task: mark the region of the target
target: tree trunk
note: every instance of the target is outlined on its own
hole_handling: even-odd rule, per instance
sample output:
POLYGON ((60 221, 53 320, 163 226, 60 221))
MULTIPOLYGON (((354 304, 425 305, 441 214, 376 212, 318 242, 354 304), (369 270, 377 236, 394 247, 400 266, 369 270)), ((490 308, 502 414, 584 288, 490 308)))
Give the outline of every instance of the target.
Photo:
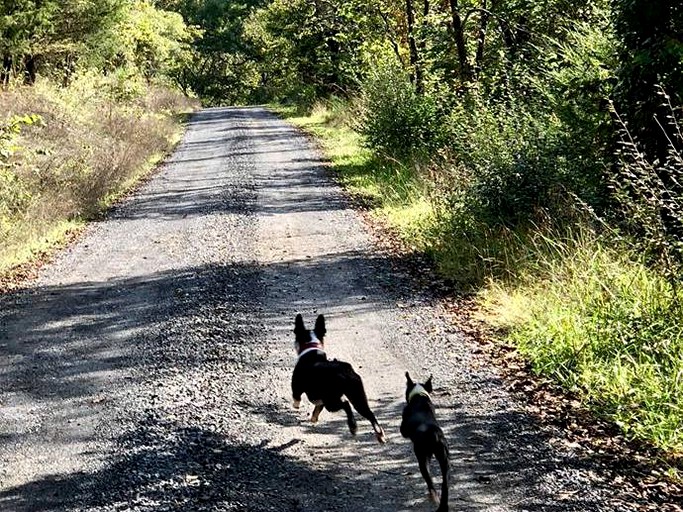
POLYGON ((475 58, 474 74, 475 78, 479 75, 482 67, 482 62, 484 53, 485 41, 488 23, 490 14, 488 10, 487 0, 482 0, 481 5, 479 31, 478 35, 477 48, 475 58))
POLYGON ((3 58, 2 70, 0 70, 0 80, 3 86, 7 87, 12 77, 13 67, 13 60, 11 55, 5 54, 3 58))
POLYGON ((457 0, 449 0, 451 15, 453 32, 457 50, 460 69, 460 76, 463 81, 469 81, 471 77, 469 67, 467 60, 467 52, 464 33, 464 29, 460 15, 459 8, 457 0))
POLYGON ((418 52, 418 64, 419 80, 416 80, 416 91, 420 94, 422 94, 424 89, 424 62, 423 60, 426 54, 426 42, 425 37, 427 25, 427 19, 430 9, 430 4, 429 0, 423 0, 423 10, 422 25, 423 29, 419 39, 418 52))
POLYGON ((412 0, 406 0, 407 30, 408 28, 408 40, 410 56, 410 62, 412 70, 411 75, 411 80, 415 86, 417 92, 422 93, 422 75, 418 52, 415 37, 415 18, 412 0))
POLYGON ((34 85, 36 80, 37 72, 37 59, 35 55, 25 55, 23 60, 24 66, 24 72, 25 76, 24 81, 26 85, 34 85))
POLYGON ((62 86, 66 88, 70 85, 73 76, 76 70, 76 56, 72 53, 68 53, 64 59, 64 65, 62 82, 62 86))

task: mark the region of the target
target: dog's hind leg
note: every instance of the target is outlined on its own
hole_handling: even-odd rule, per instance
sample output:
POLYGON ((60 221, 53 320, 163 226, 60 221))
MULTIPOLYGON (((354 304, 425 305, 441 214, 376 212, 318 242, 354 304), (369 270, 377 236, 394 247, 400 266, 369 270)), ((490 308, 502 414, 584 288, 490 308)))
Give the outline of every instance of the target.
POLYGON ((355 436, 357 433, 357 423, 354 417, 353 412, 349 403, 350 402, 343 400, 341 404, 347 416, 347 423, 349 427, 351 434, 355 436))
POLYGON ((374 431, 377 439, 381 443, 385 443, 386 441, 385 433, 370 408, 368 404, 366 395, 361 382, 361 386, 352 393, 347 394, 347 396, 353 405, 357 412, 371 422, 374 431))
POLYGON ((419 468, 422 475, 428 487, 428 492, 430 500, 435 503, 439 502, 438 496, 435 490, 430 472, 429 473, 428 463, 429 457, 424 453, 415 448, 415 453, 418 460, 419 468))
POLYGON ((347 416, 347 422, 350 431, 352 435, 356 435, 357 431, 357 424, 352 411, 351 406, 348 401, 340 399, 326 400, 324 405, 327 410, 331 412, 336 412, 343 409, 347 416))
POLYGON ((292 392, 292 397, 293 401, 292 404, 295 409, 299 409, 301 402, 302 395, 305 390, 304 383, 301 376, 301 371, 297 365, 293 372, 291 384, 292 392))
POLYGON ((441 496, 439 506, 436 512, 448 512, 448 495, 449 473, 449 459, 448 448, 443 437, 438 443, 434 454, 439 463, 442 476, 441 496))
POLYGON ((321 412, 323 409, 323 405, 321 404, 316 404, 312 413, 310 420, 313 423, 317 423, 321 412))

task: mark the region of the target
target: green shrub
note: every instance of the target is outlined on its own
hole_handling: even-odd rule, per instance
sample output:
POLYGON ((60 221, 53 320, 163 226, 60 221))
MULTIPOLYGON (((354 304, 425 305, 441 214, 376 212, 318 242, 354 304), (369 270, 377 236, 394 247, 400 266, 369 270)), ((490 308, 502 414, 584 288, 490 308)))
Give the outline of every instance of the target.
POLYGON ((366 137, 366 144, 371 148, 387 156, 398 158, 429 157, 445 143, 445 134, 442 127, 442 119, 438 111, 436 102, 429 96, 417 94, 415 87, 411 84, 405 71, 396 63, 390 62, 381 64, 371 72, 363 83, 360 104, 360 117, 357 130, 366 137))
POLYGON ((571 190, 585 203, 603 212, 609 206, 609 194, 604 177, 604 170, 613 164, 612 148, 615 142, 615 132, 609 109, 608 98, 612 95, 615 81, 616 55, 617 44, 606 13, 589 23, 575 23, 564 35, 561 41, 548 41, 551 51, 545 52, 541 74, 533 80, 535 92, 553 114, 557 117, 561 139, 559 143, 568 161, 574 163, 571 175, 571 190))

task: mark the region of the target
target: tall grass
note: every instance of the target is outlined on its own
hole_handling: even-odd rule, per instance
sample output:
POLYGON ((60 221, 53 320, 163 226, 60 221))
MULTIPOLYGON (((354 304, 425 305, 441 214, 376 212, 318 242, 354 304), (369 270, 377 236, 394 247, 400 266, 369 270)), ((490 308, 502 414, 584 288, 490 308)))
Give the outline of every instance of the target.
POLYGON ((516 281, 492 281, 480 294, 487 320, 506 330, 509 338, 532 363, 535 371, 551 378, 583 397, 586 404, 600 415, 617 423, 629 436, 646 441, 672 454, 683 455, 683 359, 683 324, 674 289, 666 277, 647 266, 641 257, 584 229, 561 242, 542 236, 537 237, 533 252, 535 257, 518 270, 516 281))
POLYGON ((0 120, 28 114, 39 116, 39 122, 23 127, 13 143, 13 151, 4 158, 2 168, 5 185, 0 193, 0 228, 3 242, 0 248, 0 272, 27 261, 61 239, 67 231, 74 229, 84 221, 96 216, 146 172, 177 140, 180 130, 177 113, 191 110, 191 102, 182 95, 160 87, 149 86, 132 77, 85 75, 76 80, 67 88, 60 88, 47 81, 40 81, 33 87, 19 86, 0 92, 0 120))

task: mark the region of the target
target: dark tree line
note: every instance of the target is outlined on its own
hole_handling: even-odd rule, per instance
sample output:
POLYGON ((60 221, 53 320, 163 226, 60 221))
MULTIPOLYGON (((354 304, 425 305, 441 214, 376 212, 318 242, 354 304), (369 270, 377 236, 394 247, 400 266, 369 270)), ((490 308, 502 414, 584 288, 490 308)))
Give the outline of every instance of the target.
POLYGON ((403 66, 418 94, 444 94, 476 88, 492 95, 527 95, 529 82, 541 78, 546 61, 556 58, 557 45, 571 40, 576 24, 598 25, 607 16, 618 56, 609 87, 597 87, 608 94, 649 152, 663 159, 669 146, 661 134, 670 113, 657 89, 661 86, 676 106, 683 98, 683 7, 678 0, 595 0, 587 3, 564 0, 397 0, 381 1, 325 0, 1 0, 0 5, 0 78, 4 84, 14 77, 31 85, 39 74, 48 74, 67 84, 77 69, 94 68, 106 73, 121 67, 133 67, 148 78, 160 75, 171 77, 181 88, 214 103, 291 99, 303 102, 331 95, 352 96, 360 91, 363 79, 382 61, 393 58, 403 66))

